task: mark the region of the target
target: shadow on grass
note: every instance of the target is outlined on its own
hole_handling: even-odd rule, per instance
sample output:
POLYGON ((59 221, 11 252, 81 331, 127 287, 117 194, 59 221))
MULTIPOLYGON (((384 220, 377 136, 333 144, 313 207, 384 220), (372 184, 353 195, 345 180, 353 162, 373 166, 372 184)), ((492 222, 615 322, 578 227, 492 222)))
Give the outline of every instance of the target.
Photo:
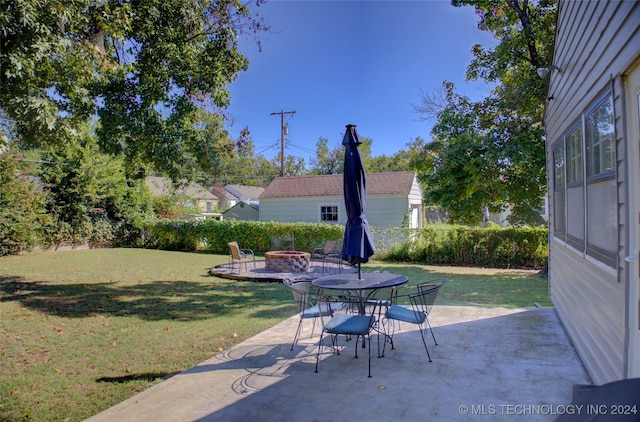
POLYGON ((187 321, 202 320, 217 316, 222 316, 246 309, 253 309, 258 311, 258 307, 280 308, 287 297, 280 285, 253 285, 250 289, 246 287, 248 283, 206 283, 179 281, 155 281, 125 286, 114 283, 93 283, 53 284, 37 281, 25 281, 14 277, 0 279, 0 302, 20 302, 22 306, 41 312, 68 318, 81 318, 99 315, 132 316, 147 320, 166 320, 187 321))
POLYGON ((161 373, 151 373, 135 374, 123 376, 115 377, 103 377, 96 379, 96 382, 113 383, 120 384, 135 381, 139 381, 152 382, 160 379, 165 380, 179 373, 177 372, 163 372, 161 373))

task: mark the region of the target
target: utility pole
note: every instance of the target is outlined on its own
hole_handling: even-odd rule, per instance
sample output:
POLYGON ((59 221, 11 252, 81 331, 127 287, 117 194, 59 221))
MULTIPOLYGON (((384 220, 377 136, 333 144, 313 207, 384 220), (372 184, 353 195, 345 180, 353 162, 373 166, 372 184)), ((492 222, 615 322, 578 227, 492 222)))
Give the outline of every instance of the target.
POLYGON ((285 129, 284 118, 285 114, 289 114, 293 115, 297 112, 294 110, 285 112, 283 109, 279 112, 272 112, 271 115, 281 115, 281 150, 280 154, 281 162, 281 177, 284 177, 285 172, 284 171, 284 143, 285 129))

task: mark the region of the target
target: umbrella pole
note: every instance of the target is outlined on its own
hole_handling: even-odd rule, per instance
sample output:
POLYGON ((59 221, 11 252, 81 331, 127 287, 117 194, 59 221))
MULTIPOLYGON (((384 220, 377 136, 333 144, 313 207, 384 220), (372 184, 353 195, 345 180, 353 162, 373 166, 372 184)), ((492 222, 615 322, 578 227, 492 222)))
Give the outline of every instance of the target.
POLYGON ((358 280, 362 280, 361 271, 361 263, 358 263, 358 280))

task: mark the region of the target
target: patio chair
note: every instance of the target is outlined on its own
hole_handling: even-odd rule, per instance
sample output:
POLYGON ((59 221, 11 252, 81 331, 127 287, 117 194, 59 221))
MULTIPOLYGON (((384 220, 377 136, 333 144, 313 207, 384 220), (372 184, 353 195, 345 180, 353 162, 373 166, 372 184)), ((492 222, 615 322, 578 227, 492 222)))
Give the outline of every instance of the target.
MULTIPOLYGON (((348 341, 352 336, 356 336, 355 347, 355 358, 358 358, 359 338, 363 337, 363 346, 365 345, 364 340, 368 340, 368 378, 372 377, 371 372, 371 333, 376 326, 377 320, 377 310, 374 303, 374 307, 369 314, 338 313, 332 316, 328 321, 324 321, 322 315, 323 328, 318 345, 315 373, 319 372, 319 363, 323 337, 324 333, 330 334, 331 338, 332 349, 338 355, 340 355, 340 350, 338 346, 338 335, 345 335, 348 341)), ((333 302, 349 301, 349 297, 341 295, 336 296, 328 295, 322 295, 320 300, 329 306, 333 302)), ((359 305, 359 303, 355 304, 345 303, 348 308, 353 308, 359 305)))
POLYGON ((391 344, 391 348, 394 349, 393 337, 395 330, 393 321, 403 322, 418 325, 424 346, 428 356, 429 362, 432 362, 425 337, 424 332, 429 329, 435 344, 438 344, 428 319, 430 313, 439 291, 448 281, 446 278, 441 280, 424 282, 416 285, 416 290, 411 293, 398 292, 392 299, 392 303, 385 312, 385 326, 389 327, 386 331, 386 335, 391 344), (399 305, 398 302, 404 299, 410 301, 410 307, 399 305))
POLYGON ((341 251, 339 251, 337 247, 338 241, 330 240, 325 242, 324 246, 315 248, 312 250, 310 260, 322 261, 322 271, 325 272, 325 267, 327 262, 333 262, 338 264, 340 272, 342 270, 342 266, 341 251))
POLYGON ((284 279, 283 283, 290 288, 299 313, 299 321, 290 350, 293 350, 298 339, 302 328, 303 320, 308 319, 313 319, 312 331, 310 337, 313 337, 316 322, 319 317, 324 316, 333 316, 334 312, 343 307, 345 303, 339 302, 333 302, 329 303, 323 302, 318 302, 318 289, 314 287, 310 281, 295 281, 291 279, 284 279))
POLYGON ((256 267, 255 256, 254 252, 250 249, 241 249, 237 242, 229 242, 228 245, 230 249, 231 273, 234 269, 237 262, 238 266, 238 272, 241 272, 241 267, 244 262, 245 265, 245 270, 248 271, 248 263, 253 262, 254 270, 256 267))

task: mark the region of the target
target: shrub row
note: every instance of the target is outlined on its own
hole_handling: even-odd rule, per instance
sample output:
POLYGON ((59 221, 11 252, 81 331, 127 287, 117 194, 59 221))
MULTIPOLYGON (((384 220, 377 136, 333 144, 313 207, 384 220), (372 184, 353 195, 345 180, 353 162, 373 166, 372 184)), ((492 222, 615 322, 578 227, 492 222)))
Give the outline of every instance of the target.
POLYGON ((214 253, 223 254, 229 253, 228 242, 235 241, 243 248, 252 249, 257 255, 275 249, 291 240, 295 249, 303 251, 310 251, 314 248, 322 245, 327 240, 342 240, 344 227, 337 225, 306 223, 288 223, 228 220, 223 221, 215 220, 171 221, 167 220, 156 223, 148 227, 147 243, 148 247, 171 250, 191 251, 202 250, 214 253))
MULTIPOLYGON (((464 226, 436 225, 417 230, 409 229, 371 229, 377 249, 376 258, 393 261, 440 265, 475 266, 498 268, 541 268, 547 265, 548 249, 547 228, 476 228, 464 226)), ((202 250, 220 254, 228 254, 228 242, 237 241, 242 248, 249 248, 259 255, 275 248, 292 238, 295 250, 309 251, 329 240, 343 241, 344 226, 312 223, 280 223, 276 222, 199 220, 201 221, 162 221, 148 226, 147 247, 172 250, 191 251, 202 250)))
POLYGON ((482 267, 503 268, 541 268, 546 266, 548 261, 548 228, 514 228, 516 227, 502 228, 498 227, 486 228, 477 228, 462 226, 443 226, 439 225, 418 230, 409 231, 401 229, 391 231, 391 236, 396 242, 388 243, 384 253, 384 259, 403 262, 412 262, 426 264, 482 267))

